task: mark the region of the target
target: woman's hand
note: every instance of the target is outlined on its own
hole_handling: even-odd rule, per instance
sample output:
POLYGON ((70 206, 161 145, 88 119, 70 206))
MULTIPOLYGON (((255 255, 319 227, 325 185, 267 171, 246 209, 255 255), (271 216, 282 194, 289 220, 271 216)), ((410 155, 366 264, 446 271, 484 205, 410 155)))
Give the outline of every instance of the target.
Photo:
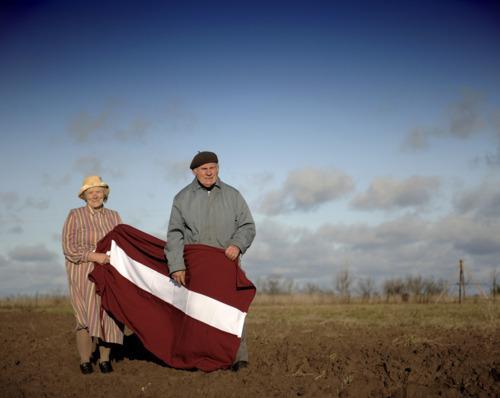
POLYGON ((100 264, 106 264, 110 262, 110 258, 107 254, 103 253, 97 253, 93 252, 88 255, 88 260, 94 262, 96 262, 100 264))

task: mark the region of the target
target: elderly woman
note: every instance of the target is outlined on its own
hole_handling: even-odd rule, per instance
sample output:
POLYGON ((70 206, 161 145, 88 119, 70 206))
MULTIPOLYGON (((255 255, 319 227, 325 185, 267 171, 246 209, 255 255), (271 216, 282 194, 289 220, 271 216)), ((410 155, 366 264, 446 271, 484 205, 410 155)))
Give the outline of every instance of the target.
POLYGON ((103 207, 109 196, 109 187, 99 176, 88 176, 84 180, 78 196, 86 202, 85 206, 70 211, 63 228, 62 243, 68 277, 71 301, 76 319, 76 339, 77 347, 80 357, 80 369, 83 374, 92 373, 93 369, 90 360, 93 349, 92 338, 99 347, 99 368, 102 373, 112 372, 110 360, 110 343, 123 344, 123 331, 108 314, 100 308, 100 298, 95 291, 95 286, 87 277, 94 267, 94 262, 104 264, 109 262, 109 258, 106 254, 94 252, 97 242, 116 226, 122 222, 117 212, 103 207))

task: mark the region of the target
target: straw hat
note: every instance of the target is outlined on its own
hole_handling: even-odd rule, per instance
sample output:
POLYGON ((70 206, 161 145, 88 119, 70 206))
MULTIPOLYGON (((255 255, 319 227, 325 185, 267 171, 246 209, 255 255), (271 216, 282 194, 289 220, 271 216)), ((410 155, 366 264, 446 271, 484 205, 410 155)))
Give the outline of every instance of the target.
POLYGON ((107 199, 110 190, 108 184, 104 183, 101 178, 100 176, 88 176, 84 178, 82 187, 80 189, 78 195, 79 198, 84 199, 83 195, 85 191, 91 188, 97 187, 101 187, 105 188, 105 193, 104 191, 105 199, 107 199))

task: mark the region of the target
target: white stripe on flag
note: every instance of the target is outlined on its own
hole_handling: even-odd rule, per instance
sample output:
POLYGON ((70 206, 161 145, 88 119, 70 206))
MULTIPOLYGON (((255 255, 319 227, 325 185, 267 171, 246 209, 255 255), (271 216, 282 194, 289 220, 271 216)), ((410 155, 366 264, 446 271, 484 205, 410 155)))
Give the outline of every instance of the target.
POLYGON ((182 286, 177 285, 171 278, 159 273, 143 264, 132 259, 112 240, 111 244, 110 257, 110 263, 121 275, 141 289, 148 292, 166 302, 172 305, 186 314, 195 319, 225 332, 241 337, 243 327, 246 314, 238 309, 207 296, 189 290, 182 286))

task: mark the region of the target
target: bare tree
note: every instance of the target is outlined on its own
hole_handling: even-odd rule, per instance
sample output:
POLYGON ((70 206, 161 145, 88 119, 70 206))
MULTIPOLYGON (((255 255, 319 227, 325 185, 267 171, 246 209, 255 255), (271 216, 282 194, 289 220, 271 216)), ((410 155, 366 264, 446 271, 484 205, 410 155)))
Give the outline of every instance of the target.
POLYGON ((412 296, 415 301, 420 302, 422 301, 423 293, 424 293, 425 283, 424 279, 420 276, 410 276, 408 277, 407 277, 405 282, 406 288, 407 291, 410 296, 412 296))
POLYGON ((267 294, 271 295, 286 294, 292 294, 294 287, 294 283, 293 279, 284 279, 280 276, 271 276, 266 279, 259 279, 257 286, 260 291, 267 294))
POLYGON ((424 280, 423 298, 424 302, 428 302, 431 297, 441 296, 442 294, 446 293, 447 289, 447 282, 441 279, 435 280, 431 277, 424 280))
POLYGON ((375 286, 374 282, 372 278, 368 277, 369 278, 365 278, 359 279, 357 285, 357 289, 363 300, 370 300, 373 295, 375 291, 375 286))
POLYGON ((349 271, 346 267, 346 269, 339 271, 336 276, 335 285, 336 290, 342 298, 349 302, 350 299, 350 288, 352 283, 352 279, 350 275, 349 271))
POLYGON ((305 284, 305 285, 303 288, 303 292, 309 295, 315 295, 313 294, 323 293, 323 291, 319 285, 309 282, 305 284))
POLYGON ((389 301, 391 297, 395 297, 399 296, 404 301, 408 301, 408 293, 407 288, 403 280, 399 278, 395 278, 393 279, 389 279, 384 282, 383 289, 387 301, 389 301))

